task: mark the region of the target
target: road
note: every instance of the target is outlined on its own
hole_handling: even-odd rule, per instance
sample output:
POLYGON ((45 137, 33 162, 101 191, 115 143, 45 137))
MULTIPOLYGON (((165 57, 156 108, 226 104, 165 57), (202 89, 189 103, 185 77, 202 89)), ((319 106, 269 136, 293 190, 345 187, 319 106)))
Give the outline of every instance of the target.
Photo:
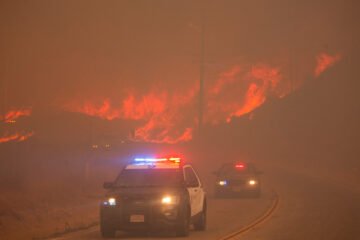
MULTIPOLYGON (((267 166, 263 177, 266 182, 264 196, 259 199, 209 199, 208 228, 206 232, 199 232, 191 231, 190 237, 185 239, 220 239, 227 235, 248 225, 261 216, 270 207, 274 197, 272 189, 276 190, 279 200, 278 208, 266 221, 231 239, 252 240, 298 240, 309 239, 319 240, 323 239, 330 240, 352 240, 360 238, 360 191, 349 186, 359 186, 359 183, 346 184, 346 178, 341 181, 333 181, 317 175, 313 172, 311 174, 279 166, 267 166)), ((56 239, 70 240, 81 239, 101 239, 97 226, 88 230, 67 235, 56 239)), ((172 238, 172 234, 153 235, 149 236, 143 235, 132 235, 119 233, 116 238, 127 239, 165 239, 172 238)))
MULTIPOLYGON (((275 196, 273 192, 269 190, 265 190, 263 196, 260 198, 237 198, 217 199, 210 196, 208 200, 208 221, 207 230, 203 232, 190 231, 190 236, 183 239, 217 239, 236 230, 245 226, 256 219, 264 213, 271 205, 275 196)), ((61 240, 101 239, 98 226, 93 228, 61 237, 53 238, 53 240, 61 240)), ((135 235, 118 232, 117 234, 117 238, 126 239, 163 239, 172 238, 172 233, 167 233, 153 234, 149 236, 145 234, 135 235)))
POLYGON ((320 240, 324 239, 329 240, 351 240, 360 239, 360 183, 349 182, 345 179, 332 180, 316 175, 316 173, 310 174, 305 174, 304 173, 283 168, 278 170, 271 176, 271 184, 275 186, 281 200, 279 207, 271 220, 250 232, 241 236, 241 240, 261 240, 265 239, 288 240, 300 240, 309 239, 320 240))

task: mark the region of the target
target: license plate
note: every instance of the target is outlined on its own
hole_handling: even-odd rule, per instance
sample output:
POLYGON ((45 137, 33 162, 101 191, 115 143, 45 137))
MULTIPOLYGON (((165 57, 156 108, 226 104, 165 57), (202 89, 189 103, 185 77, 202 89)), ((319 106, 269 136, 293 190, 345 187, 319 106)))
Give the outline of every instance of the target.
POLYGON ((143 222, 144 222, 145 218, 144 219, 144 215, 130 215, 130 222, 136 223, 143 222))
POLYGON ((243 187, 233 187, 232 190, 236 192, 239 192, 243 190, 243 187))

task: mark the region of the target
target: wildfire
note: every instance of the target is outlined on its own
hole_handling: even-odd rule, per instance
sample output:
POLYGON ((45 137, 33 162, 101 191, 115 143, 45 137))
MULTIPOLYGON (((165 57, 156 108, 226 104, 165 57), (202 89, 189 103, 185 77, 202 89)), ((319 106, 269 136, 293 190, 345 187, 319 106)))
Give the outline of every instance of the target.
POLYGON ((116 109, 112 109, 112 107, 109 99, 105 99, 100 106, 95 106, 89 102, 85 102, 83 106, 81 106, 76 110, 74 111, 77 111, 81 113, 84 113, 90 116, 95 116, 104 119, 108 120, 112 120, 118 117, 119 115, 118 111, 116 109))
POLYGON ((28 133, 23 133, 5 134, 4 136, 0 137, 0 143, 3 143, 12 141, 21 142, 26 140, 35 134, 33 133, 35 132, 30 132, 28 133))
MULTIPOLYGON (((91 102, 67 104, 66 111, 78 112, 107 120, 122 119, 135 121, 138 125, 132 137, 134 141, 142 141, 160 143, 174 143, 188 141, 192 139, 197 120, 197 112, 199 89, 196 83, 183 93, 170 94, 170 91, 156 89, 143 95, 132 92, 127 94, 121 101, 115 102, 107 98, 97 105, 91 102)), ((216 81, 207 80, 205 91, 205 112, 204 120, 205 124, 215 124, 231 122, 232 118, 249 114, 249 120, 253 119, 252 112, 266 102, 269 97, 282 98, 301 86, 301 82, 291 86, 291 76, 287 76, 289 66, 262 63, 260 64, 237 64, 220 73, 216 81)), ((316 77, 340 60, 340 55, 330 55, 323 53, 318 55, 315 70, 316 77)), ((311 66, 308 72, 313 71, 311 66)))
POLYGON ((257 64, 259 65, 243 67, 243 72, 232 70, 231 79, 225 79, 221 76, 217 82, 215 82, 215 86, 222 86, 221 90, 217 91, 211 90, 209 92, 209 99, 207 107, 207 122, 214 124, 226 121, 226 122, 230 122, 232 117, 238 117, 251 112, 265 102, 268 95, 272 94, 274 95, 278 94, 279 96, 287 93, 278 88, 280 82, 282 78, 279 68, 269 66, 265 64, 257 64))
MULTIPOLYGON (((7 124, 3 126, 6 128, 10 127, 10 129, 11 129, 10 125, 7 125, 8 123, 13 124, 15 124, 19 118, 24 117, 30 116, 32 113, 32 108, 24 108, 22 109, 17 109, 9 111, 3 116, 0 116, 0 122, 3 122, 7 124)), ((14 133, 9 133, 9 129, 4 131, 6 132, 4 133, 0 137, 0 143, 3 143, 12 141, 17 142, 21 142, 26 140, 35 134, 33 131, 29 132, 22 131, 18 131, 14 133)))
POLYGON ((318 55, 316 59, 317 61, 317 65, 314 72, 315 76, 317 77, 330 67, 332 66, 341 59, 341 55, 339 54, 334 55, 332 56, 326 53, 322 53, 318 55))
POLYGON ((25 109, 12 110, 8 112, 3 116, 0 116, 0 120, 6 123, 12 123, 16 122, 17 119, 24 116, 30 116, 32 112, 32 109, 30 108, 23 108, 25 109))
POLYGON ((77 106, 73 104, 69 104, 64 108, 69 111, 82 113, 107 120, 121 119, 126 120, 133 120, 137 121, 141 124, 135 131, 132 137, 134 141, 138 141, 174 143, 181 141, 188 141, 192 139, 192 121, 187 121, 183 114, 193 110, 194 106, 194 99, 197 93, 196 87, 189 89, 185 94, 170 94, 164 91, 153 91, 145 95, 140 97, 130 92, 119 104, 112 104, 110 100, 106 99, 99 105, 95 105, 89 102, 84 103, 83 105, 77 106))
POLYGON ((220 78, 218 79, 214 85, 210 90, 210 94, 216 95, 220 93, 226 85, 228 85, 236 81, 236 76, 240 73, 241 69, 241 67, 237 65, 233 67, 228 71, 223 72, 225 73, 220 74, 220 78))

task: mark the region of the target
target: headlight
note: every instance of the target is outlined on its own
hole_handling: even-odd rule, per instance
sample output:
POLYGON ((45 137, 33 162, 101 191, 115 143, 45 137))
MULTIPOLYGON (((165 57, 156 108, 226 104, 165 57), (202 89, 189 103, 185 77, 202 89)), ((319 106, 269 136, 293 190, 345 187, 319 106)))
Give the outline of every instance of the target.
POLYGON ((117 205, 116 204, 116 199, 113 197, 111 197, 109 198, 103 202, 104 205, 113 206, 117 205))
POLYGON ((255 180, 249 180, 248 183, 249 185, 253 186, 257 184, 257 181, 255 180))
POLYGON ((226 180, 222 180, 217 183, 221 186, 223 186, 227 185, 227 181, 226 180))
POLYGON ((161 203, 165 205, 167 205, 178 204, 180 199, 179 198, 178 196, 167 195, 165 196, 161 199, 161 203))

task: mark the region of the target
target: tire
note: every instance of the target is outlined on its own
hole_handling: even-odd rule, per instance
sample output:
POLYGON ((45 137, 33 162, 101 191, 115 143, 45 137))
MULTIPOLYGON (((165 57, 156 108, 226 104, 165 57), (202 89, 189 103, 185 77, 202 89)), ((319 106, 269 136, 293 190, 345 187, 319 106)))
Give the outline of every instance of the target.
POLYGON ((115 236, 116 230, 112 228, 106 227, 100 227, 101 235, 104 238, 114 238, 115 236))
POLYGON ((256 194, 256 198, 260 198, 261 196, 261 190, 259 189, 257 190, 255 196, 256 194))
POLYGON ((215 188, 214 193, 214 197, 217 198, 223 198, 224 194, 223 191, 218 188, 215 188))
POLYGON ((261 196, 261 190, 259 189, 255 189, 257 190, 253 190, 250 194, 251 197, 256 198, 260 198, 261 196))
POLYGON ((190 225, 190 208, 188 207, 186 207, 185 212, 184 210, 176 230, 176 235, 179 237, 185 237, 189 235, 190 225))
POLYGON ((198 231, 204 231, 206 228, 206 211, 207 213, 206 200, 203 204, 203 209, 201 213, 200 214, 199 218, 194 224, 194 229, 198 231))
POLYGON ((100 221, 100 228, 101 236, 104 238, 114 238, 116 234, 116 229, 113 224, 109 221, 104 221, 102 218, 100 221))

